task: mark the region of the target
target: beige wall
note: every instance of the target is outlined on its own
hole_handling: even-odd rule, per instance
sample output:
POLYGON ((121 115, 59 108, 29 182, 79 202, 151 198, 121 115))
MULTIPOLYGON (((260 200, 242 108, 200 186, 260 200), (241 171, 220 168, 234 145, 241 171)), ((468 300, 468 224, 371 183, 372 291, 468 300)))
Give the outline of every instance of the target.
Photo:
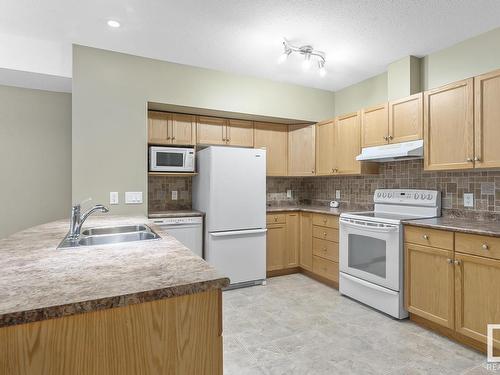
POLYGON ((1 173, 0 196, 0 238, 29 227, 68 216, 71 204, 71 94, 60 93, 4 86, 0 86, 0 169, 1 173))
POLYGON ((108 203, 110 191, 119 191, 121 204, 110 208, 113 213, 147 213, 146 191, 147 181, 146 113, 148 101, 178 105, 309 121, 316 121, 333 116, 333 92, 214 71, 80 46, 73 46, 73 171, 72 176, 74 201, 92 197, 95 202, 108 203), (123 205, 124 191, 144 191, 144 205, 123 205))
POLYGON ((336 116, 356 111, 362 108, 379 104, 387 100, 387 74, 386 72, 356 84, 335 92, 334 97, 335 104, 334 104, 336 116))
POLYGON ((402 98, 419 92, 421 91, 420 84, 421 80, 420 75, 421 71, 420 64, 422 60, 414 56, 409 56, 394 62, 389 65, 387 75, 387 95, 389 101, 402 98))

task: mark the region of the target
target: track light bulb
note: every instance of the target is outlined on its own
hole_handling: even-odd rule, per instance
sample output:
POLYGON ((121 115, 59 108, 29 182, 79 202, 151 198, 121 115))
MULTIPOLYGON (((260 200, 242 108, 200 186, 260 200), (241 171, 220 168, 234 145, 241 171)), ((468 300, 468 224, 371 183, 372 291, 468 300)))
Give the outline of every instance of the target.
POLYGON ((305 60, 303 61, 302 66, 304 70, 309 70, 311 67, 311 56, 310 54, 306 54, 305 56, 305 60))

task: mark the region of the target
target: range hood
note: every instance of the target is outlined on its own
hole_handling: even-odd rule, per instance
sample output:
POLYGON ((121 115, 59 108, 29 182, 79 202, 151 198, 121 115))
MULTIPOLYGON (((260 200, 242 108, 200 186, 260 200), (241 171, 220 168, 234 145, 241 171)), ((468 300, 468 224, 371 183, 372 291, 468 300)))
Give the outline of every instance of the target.
POLYGON ((384 162, 423 158, 423 140, 414 141, 371 147, 363 148, 361 154, 356 157, 356 160, 361 161, 365 161, 384 162))

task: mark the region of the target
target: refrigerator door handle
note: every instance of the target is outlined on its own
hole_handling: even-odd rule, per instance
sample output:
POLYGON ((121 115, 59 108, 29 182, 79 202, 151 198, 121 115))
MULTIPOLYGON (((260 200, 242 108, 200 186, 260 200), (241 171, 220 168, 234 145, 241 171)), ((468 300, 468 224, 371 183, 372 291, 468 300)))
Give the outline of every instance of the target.
POLYGON ((253 229, 249 230, 230 231, 224 232, 214 232, 210 233, 211 236, 216 237, 222 237, 233 236, 249 234, 256 234, 263 233, 267 232, 267 229, 253 229))

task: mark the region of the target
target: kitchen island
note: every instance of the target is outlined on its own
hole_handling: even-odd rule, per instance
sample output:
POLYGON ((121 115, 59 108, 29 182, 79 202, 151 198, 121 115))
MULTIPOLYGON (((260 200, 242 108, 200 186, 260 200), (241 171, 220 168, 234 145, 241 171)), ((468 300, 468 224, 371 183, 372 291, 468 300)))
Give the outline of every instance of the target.
POLYGON ((143 217, 98 216, 87 219, 86 227, 114 226, 147 223, 162 239, 96 246, 62 249, 56 248, 68 230, 68 221, 62 220, 42 225, 20 232, 0 241, 0 373, 7 374, 222 374, 222 290, 230 281, 179 242, 143 217))

